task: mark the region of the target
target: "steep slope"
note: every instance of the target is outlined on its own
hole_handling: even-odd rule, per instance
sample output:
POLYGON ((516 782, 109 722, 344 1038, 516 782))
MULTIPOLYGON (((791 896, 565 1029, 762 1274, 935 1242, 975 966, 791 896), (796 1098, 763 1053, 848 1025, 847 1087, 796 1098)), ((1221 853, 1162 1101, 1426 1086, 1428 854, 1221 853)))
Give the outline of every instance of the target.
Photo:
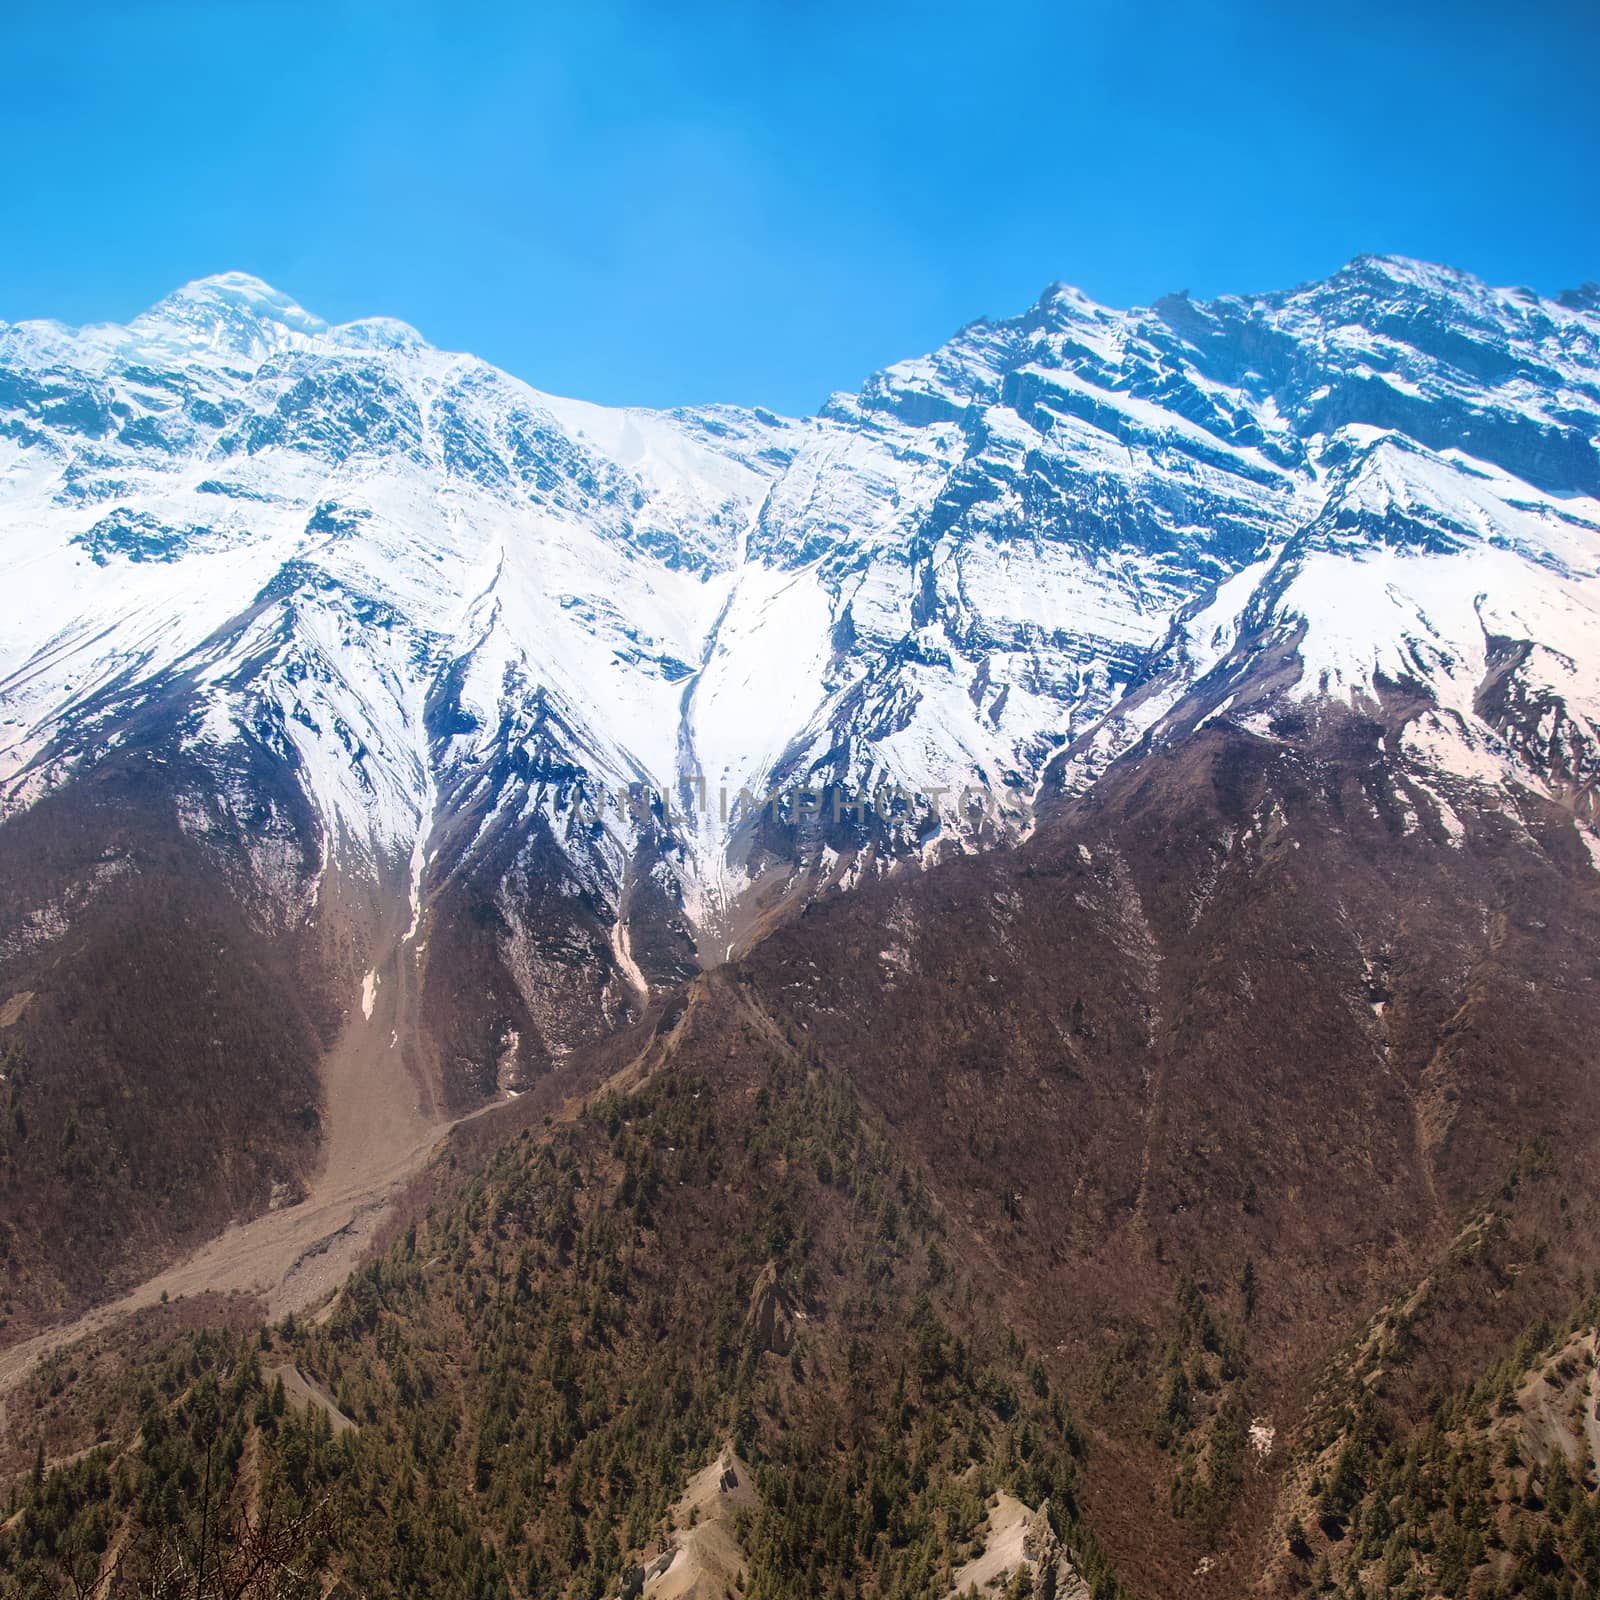
MULTIPOLYGON (((1600 1028, 1600 885, 1568 811, 1547 798, 1459 797, 1461 835, 1405 811, 1407 764, 1376 720, 1345 713, 1267 737, 1215 722, 1175 747, 1135 752, 1083 797, 1054 802, 1023 846, 953 860, 825 898, 601 1052, 607 1080, 575 1122, 551 1121, 529 1095, 454 1141, 386 1255, 350 1282, 326 1316, 275 1334, 272 1356, 322 1384, 357 1428, 337 1441, 282 1423, 238 1335, 129 1361, 116 1329, 58 1357, 12 1407, 11 1463, 103 1445, 22 1494, 0 1566, 18 1584, 60 1558, 139 1560, 169 1526, 194 1546, 199 1506, 180 1488, 167 1525, 148 1519, 204 1446, 186 1390, 215 1369, 228 1436, 272 1468, 227 1477, 227 1505, 259 1509, 258 1481, 288 1515, 328 1494, 349 1512, 326 1569, 373 1593, 615 1593, 667 1551, 666 1509, 729 1442, 753 1466, 761 1506, 737 1526, 747 1594, 945 1595, 991 1544, 993 1491, 1035 1508, 1047 1495, 1076 1572, 1139 1596, 1316 1593, 1319 1557, 1372 1549, 1369 1525, 1340 1545, 1337 1522, 1396 1478, 1364 1433, 1343 1478, 1337 1464, 1369 1394, 1383 1407, 1369 1439, 1436 1460, 1430 1395, 1472 1386, 1541 1317, 1564 1320, 1600 1265, 1600 1159, 1592 1041, 1600 1028), (173 1419, 158 1455, 134 1445, 140 1375, 173 1419), (1291 1549, 1284 1528, 1328 1494, 1332 1524, 1291 1549)), ((1411 1476, 1393 1567, 1429 1572, 1440 1490, 1411 1476)), ((1506 1531, 1539 1549, 1540 1508, 1524 1498, 1506 1531)), ((1536 1437, 1569 1425, 1562 1400, 1536 1437)))
POLYGON ((20 1408, 69 1461, 25 1487, 0 1532, 0 1594, 38 1597, 182 1572, 186 1596, 240 1570, 263 1526, 305 1531, 281 1556, 310 1593, 461 1597, 736 1593, 757 1600, 815 1595, 919 1597, 943 1593, 981 1535, 991 1492, 1051 1503, 1056 1535, 1108 1600, 1120 1594, 1075 1510, 1081 1443, 1043 1373, 940 1258, 943 1224, 917 1174, 861 1115, 850 1091, 785 1043, 724 984, 703 984, 678 1024, 650 1038, 627 1080, 577 1121, 509 1139, 450 1200, 417 1219, 316 1324, 141 1337, 134 1327, 62 1356, 20 1408), (354 1425, 335 1434, 325 1406, 301 1407, 268 1373, 287 1364, 319 1386, 354 1425), (723 1494, 725 1462, 752 1479, 723 1494), (763 1296, 788 1306, 779 1335, 763 1296), (702 1074, 688 1057, 702 1050, 719 1064, 702 1074))
POLYGON ((1600 1580, 1600 1459, 1596 1455, 1595 1298, 1588 1296, 1558 1321, 1544 1315, 1495 1353, 1496 1359, 1434 1390, 1424 1417, 1406 1416, 1395 1406, 1393 1391, 1408 1379, 1427 1340, 1413 1340, 1414 1306, 1392 1307, 1328 1389, 1339 1402, 1306 1439, 1287 1476, 1282 1499, 1285 1540, 1273 1563, 1273 1590, 1286 1595, 1343 1582, 1349 1592, 1419 1591, 1451 1598, 1482 1594, 1584 1592, 1600 1580))
MULTIPOLYGON (((1096 1449, 1084 1500, 1125 1581, 1141 1594, 1239 1595, 1270 1572, 1282 1529, 1273 1512, 1276 1476, 1302 1437, 1315 1375, 1379 1308, 1409 1295, 1508 1184, 1494 1265, 1440 1297, 1427 1381, 1463 1383, 1535 1316, 1565 1314, 1573 1283, 1596 1270, 1595 1028, 1600 1022, 1600 881, 1564 808, 1533 798, 1509 815, 1501 793, 1457 794, 1459 838, 1409 792, 1409 766, 1374 719, 1327 713, 1312 728, 1262 737, 1215 723, 1174 746, 1131 755, 1081 799, 1061 804, 1023 848, 966 859, 818 904, 739 966, 774 1018, 855 1084, 905 1153, 922 1161, 952 1223, 950 1253, 973 1268, 1028 1342, 1046 1351, 1096 1449), (1536 1148, 1544 1180, 1518 1182, 1536 1148)), ((1399 1409, 1407 1427, 1424 1411, 1425 1383, 1399 1409)))

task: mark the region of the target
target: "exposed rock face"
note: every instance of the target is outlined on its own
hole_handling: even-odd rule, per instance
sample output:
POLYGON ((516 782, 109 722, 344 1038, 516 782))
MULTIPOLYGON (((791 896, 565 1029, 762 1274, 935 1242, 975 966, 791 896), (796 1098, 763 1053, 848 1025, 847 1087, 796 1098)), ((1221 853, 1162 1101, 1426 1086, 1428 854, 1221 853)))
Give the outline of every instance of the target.
POLYGON ((747 1332, 761 1351, 783 1356, 789 1355, 794 1343, 797 1308, 791 1294, 780 1282, 775 1264, 769 1262, 759 1275, 752 1293, 750 1311, 747 1321, 747 1332))
POLYGON ((1045 1499, 1029 1520, 1023 1533, 1023 1555, 1033 1566, 1032 1594, 1035 1600, 1056 1600, 1057 1586, 1057 1568, 1061 1558, 1060 1542, 1051 1523, 1049 1501, 1045 1499))
POLYGON ((1056 1552, 1058 1542, 1050 1517, 1049 1501, 1045 1500, 1029 1518, 1023 1533, 1023 1553, 1028 1560, 1036 1563, 1045 1561, 1048 1556, 1056 1552))

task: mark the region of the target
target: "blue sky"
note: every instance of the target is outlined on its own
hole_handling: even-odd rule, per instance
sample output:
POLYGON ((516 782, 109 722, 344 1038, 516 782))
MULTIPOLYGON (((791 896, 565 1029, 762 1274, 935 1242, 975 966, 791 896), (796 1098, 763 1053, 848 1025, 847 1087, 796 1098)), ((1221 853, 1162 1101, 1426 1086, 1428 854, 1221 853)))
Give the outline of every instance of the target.
POLYGON ((1600 8, 1592 4, 1185 4, 823 4, 405 4, 7 4, 0 61, 0 319, 124 320, 184 280, 232 267, 257 273, 330 320, 383 313, 415 323, 436 345, 473 350, 545 389, 611 402, 658 404, 724 399, 802 412, 886 362, 927 350, 974 316, 1013 314, 1059 278, 1119 306, 1185 287, 1199 295, 1280 287, 1326 274, 1362 250, 1417 255, 1546 292, 1600 275, 1600 119, 1594 111, 1600 8))

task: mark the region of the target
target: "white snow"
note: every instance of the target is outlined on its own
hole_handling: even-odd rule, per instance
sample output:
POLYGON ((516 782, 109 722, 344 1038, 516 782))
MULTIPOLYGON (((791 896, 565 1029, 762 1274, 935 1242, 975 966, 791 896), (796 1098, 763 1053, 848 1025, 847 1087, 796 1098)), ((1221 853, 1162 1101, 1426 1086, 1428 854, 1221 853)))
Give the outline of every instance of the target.
POLYGON ((1587 827, 1580 825, 1577 829, 1578 836, 1588 855, 1591 864, 1596 873, 1600 875, 1600 836, 1587 827))

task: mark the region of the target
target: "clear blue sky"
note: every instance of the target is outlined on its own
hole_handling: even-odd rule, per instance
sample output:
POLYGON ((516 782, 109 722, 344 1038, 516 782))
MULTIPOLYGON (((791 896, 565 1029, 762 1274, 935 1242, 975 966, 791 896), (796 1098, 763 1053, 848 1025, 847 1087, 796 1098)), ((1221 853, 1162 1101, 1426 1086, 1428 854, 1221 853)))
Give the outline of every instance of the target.
POLYGON ((972 317, 1016 313, 1059 278, 1111 304, 1141 303, 1174 288, 1204 294, 1291 286, 1365 251, 1413 254, 1547 292, 1600 275, 1600 5, 1556 4, 1205 3, 830 4, 817 0, 540 4, 250 3, 71 5, 4 0, 0 34, 0 319, 124 320, 184 280, 230 267, 255 272, 334 321, 379 312, 414 322, 433 343, 479 353, 543 388, 610 402, 745 401, 800 412, 887 362, 931 348, 972 317))

